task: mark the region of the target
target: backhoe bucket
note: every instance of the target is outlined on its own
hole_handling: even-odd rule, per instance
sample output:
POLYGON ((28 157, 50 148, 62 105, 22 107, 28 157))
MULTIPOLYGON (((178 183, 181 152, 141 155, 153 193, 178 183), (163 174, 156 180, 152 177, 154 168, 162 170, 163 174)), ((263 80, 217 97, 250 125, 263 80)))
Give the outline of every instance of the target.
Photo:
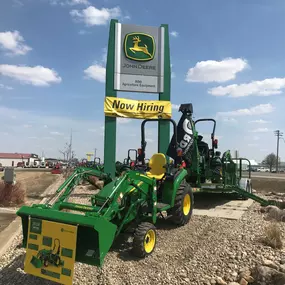
MULTIPOLYGON (((21 217, 22 221, 23 239, 23 245, 27 250, 27 256, 25 264, 27 268, 31 265, 35 269, 27 271, 34 272, 36 267, 43 271, 40 262, 45 263, 52 264, 54 268, 60 267, 59 264, 63 264, 62 268, 65 269, 65 273, 73 270, 74 261, 80 262, 101 267, 103 263, 104 258, 112 245, 117 228, 117 226, 108 221, 103 216, 87 216, 66 212, 62 212, 51 209, 45 209, 34 207, 23 206, 18 210, 17 215, 21 217)), ((45 276, 40 276, 55 281, 55 277, 49 278, 45 276)), ((56 282, 63 282, 61 279, 56 282)))

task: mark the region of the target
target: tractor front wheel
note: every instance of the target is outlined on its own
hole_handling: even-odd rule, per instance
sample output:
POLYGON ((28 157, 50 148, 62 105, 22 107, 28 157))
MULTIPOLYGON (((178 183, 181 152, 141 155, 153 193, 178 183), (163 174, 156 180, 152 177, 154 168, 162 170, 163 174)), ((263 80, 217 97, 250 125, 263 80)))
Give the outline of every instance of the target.
POLYGON ((170 220, 179 226, 182 226, 188 223, 192 215, 194 202, 194 196, 192 190, 192 189, 188 183, 185 180, 181 182, 180 186, 177 191, 175 201, 174 207, 168 211, 168 213, 171 217, 170 216, 170 220))
POLYGON ((146 222, 141 222, 143 223, 139 224, 135 231, 134 235, 133 244, 133 251, 134 255, 138 257, 143 258, 149 255, 154 251, 156 244, 156 229, 154 225, 150 223, 146 222))

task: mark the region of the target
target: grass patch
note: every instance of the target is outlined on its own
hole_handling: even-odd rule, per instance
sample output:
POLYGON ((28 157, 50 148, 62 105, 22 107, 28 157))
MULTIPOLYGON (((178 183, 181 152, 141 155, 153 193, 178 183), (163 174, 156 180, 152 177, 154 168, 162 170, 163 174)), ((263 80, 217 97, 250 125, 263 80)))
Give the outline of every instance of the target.
POLYGON ((275 249, 281 249, 283 245, 282 242, 282 234, 279 225, 276 223, 271 223, 266 227, 264 232, 263 243, 266 245, 271 247, 275 249))
POLYGON ((25 203, 26 199, 26 190, 22 183, 17 181, 15 185, 4 183, 6 182, 2 181, 0 183, 0 205, 5 207, 22 205, 25 203))

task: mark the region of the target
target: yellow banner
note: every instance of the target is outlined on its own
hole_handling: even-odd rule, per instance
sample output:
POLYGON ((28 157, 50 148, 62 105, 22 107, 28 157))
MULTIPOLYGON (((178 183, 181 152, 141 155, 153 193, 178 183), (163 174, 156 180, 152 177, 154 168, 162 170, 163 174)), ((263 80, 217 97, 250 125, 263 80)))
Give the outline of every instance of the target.
POLYGON ((29 220, 29 228, 24 269, 26 273, 53 281, 65 285, 71 285, 73 277, 76 251, 77 227, 75 226, 63 224, 32 218, 29 220))
POLYGON ((154 101, 150 100, 146 101, 125 99, 124 98, 110 97, 105 97, 104 108, 104 112, 106 116, 117 117, 131 118, 142 119, 155 119, 160 118, 164 119, 171 118, 172 114, 172 109, 170 101, 154 101))

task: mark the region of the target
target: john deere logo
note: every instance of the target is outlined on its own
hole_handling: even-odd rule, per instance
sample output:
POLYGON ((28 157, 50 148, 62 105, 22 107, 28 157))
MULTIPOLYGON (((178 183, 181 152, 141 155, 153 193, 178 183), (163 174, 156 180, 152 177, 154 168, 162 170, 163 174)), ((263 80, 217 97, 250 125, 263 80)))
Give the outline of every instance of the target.
POLYGON ((124 44, 124 48, 125 56, 130 59, 132 60, 139 61, 149 61, 153 59, 155 54, 155 43, 154 38, 150 35, 142 33, 130 33, 125 36, 124 44))

